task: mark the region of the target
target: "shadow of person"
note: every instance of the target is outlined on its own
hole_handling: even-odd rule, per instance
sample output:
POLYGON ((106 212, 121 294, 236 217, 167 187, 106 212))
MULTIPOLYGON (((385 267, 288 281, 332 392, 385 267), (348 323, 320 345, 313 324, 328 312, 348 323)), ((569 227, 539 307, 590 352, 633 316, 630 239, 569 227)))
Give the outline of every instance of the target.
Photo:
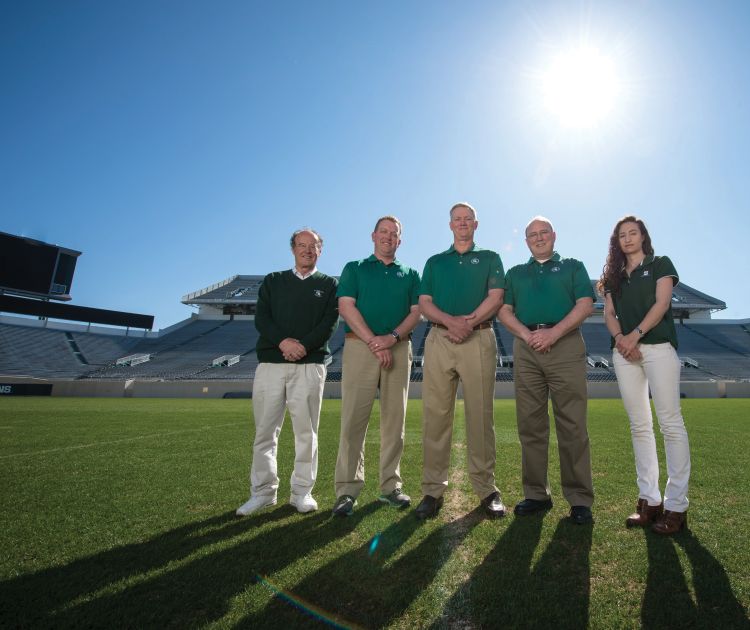
MULTIPOLYGON (((680 561, 672 537, 654 534, 647 529, 643 529, 647 545, 648 570, 641 610, 641 624, 643 628, 656 628, 674 627, 691 628, 696 626, 697 617, 695 605, 691 597, 680 561)), ((679 534, 674 538, 684 536, 684 534, 679 534)))
POLYGON ((472 529, 484 517, 476 510, 431 532, 423 541, 394 561, 392 560, 420 525, 413 513, 409 513, 382 532, 377 540, 373 539, 360 547, 340 556, 305 579, 289 593, 273 598, 263 610, 242 620, 236 628, 287 628, 313 624, 315 619, 326 626, 378 628, 387 626, 403 614, 417 596, 430 585, 439 571, 472 529))
MULTIPOLYGON (((221 618, 227 613, 232 598, 257 582, 257 576, 270 574, 280 570, 310 549, 322 547, 343 534, 376 508, 376 503, 361 509, 343 523, 332 523, 328 511, 294 519, 248 539, 242 536, 237 544, 205 553, 192 560, 186 555, 183 562, 172 566, 174 558, 161 556, 161 564, 152 567, 156 575, 140 575, 137 579, 118 583, 105 591, 53 611, 46 618, 47 624, 59 627, 111 627, 114 619, 129 627, 193 626, 206 624, 221 618)), ((237 533, 251 529, 254 518, 237 522, 237 533)), ((286 506, 276 511, 289 516, 296 513, 286 506)))
POLYGON ((590 553, 592 542, 593 524, 577 525, 564 518, 559 521, 552 538, 532 571, 524 600, 524 610, 518 610, 518 620, 528 622, 531 613, 534 628, 584 628, 588 626, 589 620, 590 585, 590 553))
POLYGON ((692 569, 692 579, 696 601, 695 610, 696 626, 704 628, 750 628, 750 621, 743 607, 734 595, 727 575, 722 565, 698 539, 692 532, 686 531, 673 539, 686 553, 692 569))
POLYGON ((237 520, 232 512, 193 522, 163 533, 147 541, 125 545, 75 560, 65 565, 45 569, 0 583, 1 598, 7 602, 3 616, 7 622, 16 617, 15 625, 30 626, 48 623, 53 611, 64 608, 77 600, 116 582, 143 574, 189 555, 202 547, 243 534, 262 524, 290 516, 286 510, 277 510, 263 514, 262 520, 237 520))
POLYGON ((540 538, 543 525, 543 513, 530 516, 513 519, 497 543, 473 572, 471 577, 451 598, 444 607, 442 615, 431 625, 433 629, 466 625, 470 627, 513 627, 513 620, 522 606, 519 601, 527 587, 532 559, 540 538))
POLYGON ((532 561, 540 540, 543 523, 543 515, 515 518, 495 547, 474 572, 465 589, 469 593, 458 593, 446 607, 446 616, 432 627, 452 626, 451 614, 463 616, 460 601, 469 599, 471 624, 480 627, 533 627, 578 628, 587 626, 590 594, 590 563, 589 559, 592 537, 592 525, 577 526, 564 519, 559 522, 552 538, 532 569, 532 561))

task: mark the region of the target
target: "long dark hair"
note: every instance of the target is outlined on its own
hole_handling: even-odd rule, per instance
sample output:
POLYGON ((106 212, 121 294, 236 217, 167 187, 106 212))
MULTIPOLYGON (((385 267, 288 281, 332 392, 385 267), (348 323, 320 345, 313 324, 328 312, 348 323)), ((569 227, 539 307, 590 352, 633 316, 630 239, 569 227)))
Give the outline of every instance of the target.
POLYGON ((608 255, 599 281, 596 288, 604 295, 605 288, 617 296, 620 292, 621 274, 626 262, 626 258, 619 244, 619 234, 621 226, 625 223, 634 223, 638 225, 640 232, 643 237, 642 248, 645 255, 652 255, 654 251, 649 233, 643 220, 631 214, 620 219, 616 224, 610 237, 608 255))

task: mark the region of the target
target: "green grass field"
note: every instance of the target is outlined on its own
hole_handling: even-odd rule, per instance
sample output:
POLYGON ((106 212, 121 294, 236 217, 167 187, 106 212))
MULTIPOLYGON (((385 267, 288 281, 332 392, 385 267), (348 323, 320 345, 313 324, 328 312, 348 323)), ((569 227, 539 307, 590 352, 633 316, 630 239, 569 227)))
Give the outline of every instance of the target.
MULTIPOLYGON (((692 447, 690 531, 667 539, 623 526, 638 497, 627 420, 619 401, 591 400, 589 421, 596 491, 594 527, 579 527, 566 522, 567 506, 560 495, 556 448, 553 441, 550 472, 555 508, 544 516, 484 520, 464 469, 463 409, 459 403, 455 428, 451 480, 444 509, 436 520, 420 524, 410 511, 399 512, 377 503, 378 412, 374 412, 368 439, 367 484, 354 517, 331 519, 340 402, 326 400, 321 420, 319 477, 315 493, 321 510, 302 516, 287 504, 293 451, 291 425, 283 429, 279 455, 281 484, 278 506, 244 519, 235 518, 234 509, 246 500, 253 428, 249 400, 3 398, 0 402, 0 483, 3 487, 0 520, 0 627, 213 627, 294 628, 300 627, 487 628, 505 627, 612 628, 749 628, 750 581, 748 450, 750 434, 750 400, 685 400, 683 407, 692 447)), ((507 505, 521 499, 520 456, 512 401, 496 401, 497 481, 507 505)), ((402 470, 406 490, 418 503, 421 472, 421 402, 411 400, 402 470)))

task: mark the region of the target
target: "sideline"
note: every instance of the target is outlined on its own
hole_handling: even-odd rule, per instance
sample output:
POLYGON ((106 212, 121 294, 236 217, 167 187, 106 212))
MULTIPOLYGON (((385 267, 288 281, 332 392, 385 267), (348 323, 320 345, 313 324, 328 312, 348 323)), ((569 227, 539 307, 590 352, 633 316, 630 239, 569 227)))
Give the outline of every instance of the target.
POLYGON ((248 424, 245 422, 235 422, 216 425, 207 425, 202 427, 159 433, 148 434, 108 441, 97 442, 86 444, 68 446, 49 449, 4 455, 0 455, 0 460, 21 457, 46 454, 102 446, 109 445, 146 439, 154 437, 159 437, 175 435, 191 432, 203 431, 213 429, 248 424))

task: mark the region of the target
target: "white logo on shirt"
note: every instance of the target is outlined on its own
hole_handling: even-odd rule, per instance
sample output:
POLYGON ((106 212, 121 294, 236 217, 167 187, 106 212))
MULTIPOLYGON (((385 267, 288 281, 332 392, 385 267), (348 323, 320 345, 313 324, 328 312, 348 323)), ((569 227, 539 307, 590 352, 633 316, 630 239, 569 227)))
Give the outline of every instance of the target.
POLYGON ((560 271, 560 267, 559 267, 556 266, 551 268, 551 272, 558 272, 560 271))
POLYGON ((396 274, 398 278, 404 277, 404 273, 401 271, 397 271, 396 274))
POLYGON ((646 277, 649 276, 649 270, 644 270, 642 276, 642 277, 646 277))
POLYGON ((318 298, 324 297, 323 296, 323 291, 319 289, 315 289, 317 290, 314 290, 314 296, 318 298))
POLYGON ((475 265, 480 263, 479 259, 476 256, 475 258, 472 258, 470 262, 475 265))

